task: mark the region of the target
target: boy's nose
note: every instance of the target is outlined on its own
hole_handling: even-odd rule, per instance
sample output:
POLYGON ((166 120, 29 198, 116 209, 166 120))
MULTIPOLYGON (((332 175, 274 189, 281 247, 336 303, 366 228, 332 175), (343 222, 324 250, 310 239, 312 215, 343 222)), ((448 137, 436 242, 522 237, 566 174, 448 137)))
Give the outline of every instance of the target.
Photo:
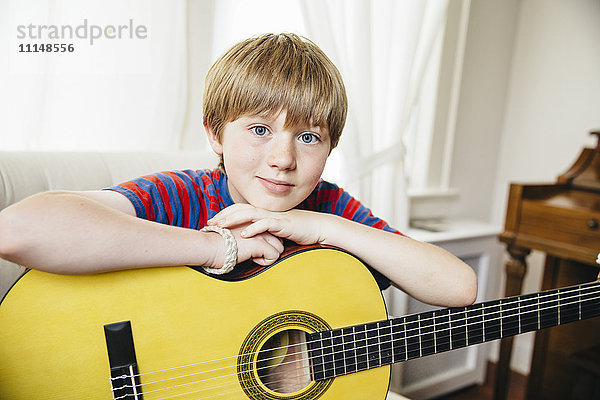
POLYGON ((268 162, 269 166, 275 167, 279 169, 288 170, 296 168, 296 157, 294 145, 288 140, 273 140, 268 156, 268 162))

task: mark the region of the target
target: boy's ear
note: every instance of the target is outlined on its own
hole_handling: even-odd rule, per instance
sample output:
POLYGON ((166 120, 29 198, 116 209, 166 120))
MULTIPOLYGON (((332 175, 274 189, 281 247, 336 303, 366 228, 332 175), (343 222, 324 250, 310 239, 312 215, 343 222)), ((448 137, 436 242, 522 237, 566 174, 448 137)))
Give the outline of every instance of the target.
POLYGON ((223 147, 213 130, 208 123, 204 123, 204 127, 210 144, 214 152, 218 155, 222 155, 223 153, 223 147))

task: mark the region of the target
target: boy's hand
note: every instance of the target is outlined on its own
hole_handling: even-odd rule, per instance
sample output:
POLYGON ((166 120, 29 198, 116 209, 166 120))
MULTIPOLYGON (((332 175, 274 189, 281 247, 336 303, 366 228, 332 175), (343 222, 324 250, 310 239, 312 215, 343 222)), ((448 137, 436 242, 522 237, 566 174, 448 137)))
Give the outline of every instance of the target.
POLYGON ((208 225, 216 225, 231 229, 246 225, 239 231, 242 238, 250 238, 265 233, 269 233, 278 237, 290 240, 301 245, 306 245, 318 243, 323 243, 323 219, 328 215, 315 212, 295 209, 283 212, 274 212, 260 209, 248 204, 235 204, 218 213, 215 217, 208 221, 208 225))
MULTIPOLYGON (((272 264, 277 260, 284 249, 284 247, 281 239, 267 232, 248 238, 242 237, 241 233, 246 227, 244 224, 235 228, 230 229, 237 243, 238 250, 237 255, 237 264, 250 259, 257 264, 265 266, 272 264)), ((223 239, 219 236, 215 235, 217 238, 215 245, 216 249, 214 258, 209 266, 213 268, 221 268, 224 262, 225 246, 223 239)))

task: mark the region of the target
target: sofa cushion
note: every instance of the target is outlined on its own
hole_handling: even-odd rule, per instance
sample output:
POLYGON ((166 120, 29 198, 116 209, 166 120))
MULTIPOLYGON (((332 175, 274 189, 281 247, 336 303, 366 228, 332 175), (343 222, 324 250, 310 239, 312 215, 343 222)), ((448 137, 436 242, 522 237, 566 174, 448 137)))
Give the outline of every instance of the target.
MULTIPOLYGON (((0 210, 35 193, 51 190, 94 190, 113 185, 142 175, 165 170, 214 168, 219 163, 216 156, 211 150, 188 152, 0 152, 0 210)), ((24 268, 4 260, 0 259, 0 300, 24 269, 24 268)))

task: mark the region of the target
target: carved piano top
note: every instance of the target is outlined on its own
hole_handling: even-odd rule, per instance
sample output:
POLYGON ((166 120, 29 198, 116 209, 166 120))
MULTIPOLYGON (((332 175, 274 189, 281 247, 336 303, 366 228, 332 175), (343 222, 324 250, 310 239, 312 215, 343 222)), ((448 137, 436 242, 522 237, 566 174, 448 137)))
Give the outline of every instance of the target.
POLYGON ((599 138, 596 148, 584 148, 576 162, 563 174, 559 176, 555 184, 535 184, 531 185, 511 184, 504 231, 500 236, 500 240, 507 243, 509 247, 540 250, 558 257, 571 259, 588 264, 594 265, 600 248, 600 130, 592 133, 599 138))
POLYGON ((596 148, 584 148, 576 162, 570 167, 568 171, 558 177, 557 183, 566 184, 575 188, 600 192, 600 130, 590 132, 591 135, 595 135, 598 139, 596 148))

